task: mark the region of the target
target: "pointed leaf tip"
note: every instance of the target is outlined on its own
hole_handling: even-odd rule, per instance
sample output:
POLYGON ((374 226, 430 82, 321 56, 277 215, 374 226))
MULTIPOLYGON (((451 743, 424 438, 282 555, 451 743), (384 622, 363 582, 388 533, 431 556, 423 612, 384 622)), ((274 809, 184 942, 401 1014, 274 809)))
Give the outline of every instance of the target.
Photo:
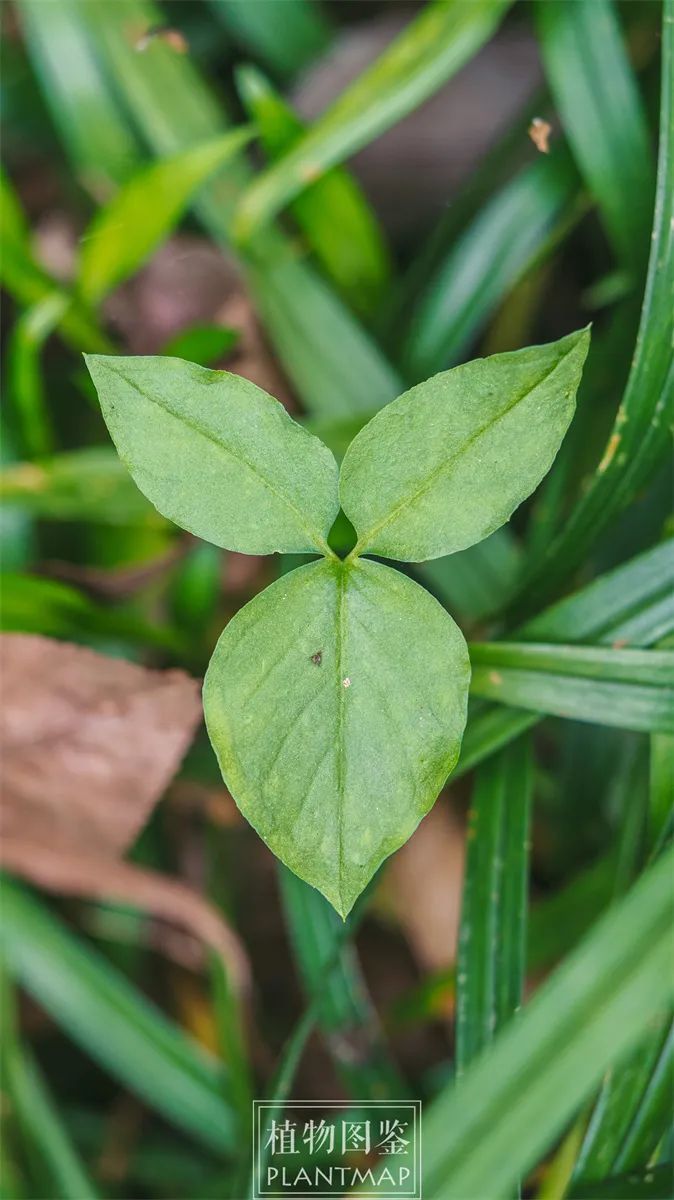
POLYGON ((442 373, 414 387, 380 411, 356 437, 345 455, 340 474, 340 503, 358 533, 357 554, 370 553, 397 560, 419 561, 453 553, 478 542, 503 525, 549 470, 574 413, 575 398, 589 344, 589 329, 579 330, 554 343, 478 359, 442 373))

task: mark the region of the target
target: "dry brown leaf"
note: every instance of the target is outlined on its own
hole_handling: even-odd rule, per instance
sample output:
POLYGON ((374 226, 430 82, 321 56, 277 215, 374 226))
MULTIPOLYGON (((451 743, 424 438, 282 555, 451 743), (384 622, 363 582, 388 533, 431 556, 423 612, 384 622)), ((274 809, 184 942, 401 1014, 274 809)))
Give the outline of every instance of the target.
POLYGON ((202 717, 198 682, 179 670, 158 671, 110 658, 86 648, 33 635, 9 634, 0 637, 0 664, 4 697, 0 722, 3 794, 0 815, 0 858, 7 867, 43 887, 63 893, 121 899, 166 919, 180 922, 223 954, 240 984, 247 978, 246 958, 234 934, 214 909, 182 882, 141 870, 119 859, 139 833, 175 773, 202 717))
POLYGON ((180 671, 153 671, 132 663, 107 657, 86 648, 33 635, 7 634, 0 639, 0 665, 5 698, 0 723, 3 781, 3 835, 37 836, 119 856, 134 841, 178 767, 202 716, 198 682, 180 671))
POLYGON ((439 801, 421 823, 412 837, 390 860, 386 878, 387 896, 419 965, 424 971, 433 972, 453 965, 456 955, 464 865, 465 839, 463 825, 446 804, 439 801))
POLYGON ((528 134, 531 140, 539 151, 546 154, 550 153, 549 138, 552 131, 552 127, 548 122, 541 118, 536 117, 531 122, 528 128, 528 134))
POLYGON ((3 837, 0 849, 0 860, 6 869, 49 891, 61 894, 128 904, 165 921, 185 926, 195 936, 218 952, 227 964, 235 985, 239 990, 249 988, 250 980, 248 962, 239 940, 215 909, 193 890, 179 880, 109 857, 69 850, 63 846, 51 846, 43 839, 26 841, 13 837, 3 837))

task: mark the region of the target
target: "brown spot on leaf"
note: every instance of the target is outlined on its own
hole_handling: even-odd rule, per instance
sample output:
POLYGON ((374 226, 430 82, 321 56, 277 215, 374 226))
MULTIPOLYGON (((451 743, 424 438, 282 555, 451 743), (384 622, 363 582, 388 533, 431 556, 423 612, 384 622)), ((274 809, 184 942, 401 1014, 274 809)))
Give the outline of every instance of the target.
POLYGON ((609 439, 604 455, 597 469, 598 473, 602 473, 607 469, 615 455, 621 440, 621 435, 618 433, 613 433, 609 439))
POLYGON ((187 54, 189 50, 189 45, 184 35, 180 30, 167 26, 158 25, 150 28, 135 41, 134 47, 137 52, 145 52, 154 41, 160 41, 178 54, 187 54))
POLYGON ((300 166, 299 169, 299 175, 303 182, 308 183, 315 182, 320 176, 322 172, 320 167, 315 164, 308 163, 300 166))
POLYGON ((315 666, 320 666, 322 662, 322 652, 320 650, 311 655, 311 661, 315 666))

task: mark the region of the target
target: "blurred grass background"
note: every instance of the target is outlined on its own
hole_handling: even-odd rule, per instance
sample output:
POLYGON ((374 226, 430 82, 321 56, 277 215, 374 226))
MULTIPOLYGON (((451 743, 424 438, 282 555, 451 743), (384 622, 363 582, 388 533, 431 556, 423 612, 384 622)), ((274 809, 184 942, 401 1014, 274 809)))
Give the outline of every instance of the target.
MULTIPOLYGON (((576 417, 551 474, 507 528, 462 554, 409 568, 450 610, 471 641, 475 675, 469 722, 458 772, 417 834, 383 869, 345 927, 318 894, 278 865, 235 810, 201 726, 177 774, 126 857, 137 868, 204 898, 232 935, 246 971, 190 917, 181 933, 124 889, 109 864, 93 895, 38 852, 2 883, 3 1197, 249 1197, 251 1100, 422 1098, 426 1109, 424 1196, 487 1200, 498 1195, 660 1197, 670 1195, 673 1046, 671 1027, 672 634, 674 625, 671 482, 673 255, 672 2, 440 0, 424 4, 242 0, 7 0, 2 7, 4 383, 1 549, 3 630, 85 645, 108 657, 200 677, 224 622, 291 560, 252 560, 200 544, 163 521, 137 491, 108 441, 80 352, 170 353, 247 375, 283 401, 340 454, 368 417, 412 383, 469 358, 555 338, 591 321, 594 333, 576 417), (547 153, 526 136, 534 117, 551 125, 547 153)), ((150 737, 150 726, 129 728, 129 757, 150 737)), ((57 740, 52 771, 68 769, 57 740)))

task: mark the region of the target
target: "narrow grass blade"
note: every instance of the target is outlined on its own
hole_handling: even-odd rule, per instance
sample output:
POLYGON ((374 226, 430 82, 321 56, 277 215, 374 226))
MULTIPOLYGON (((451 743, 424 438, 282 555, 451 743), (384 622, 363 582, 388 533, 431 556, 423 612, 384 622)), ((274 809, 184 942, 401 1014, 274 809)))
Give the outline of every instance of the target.
MULTIPOLYGON (((666 1018, 651 1028, 647 1038, 624 1064, 609 1071, 596 1100, 579 1150, 572 1177, 574 1181, 587 1184, 649 1162, 668 1127, 671 1117, 671 1098, 674 1087, 674 1023, 666 1018)), ((648 788, 640 788, 632 770, 623 775, 622 829, 619 841, 616 868, 616 884, 625 884, 626 841, 634 841, 637 852, 643 848, 644 811, 649 803, 648 788), (632 836, 630 828, 635 825, 634 813, 640 810, 642 815, 632 836), (636 797, 645 792, 644 803, 634 803, 636 797)), ((654 836, 651 828, 651 859, 657 859, 667 842, 664 821, 654 836)), ((651 770, 650 790, 652 794, 654 781, 651 770)), ((633 764, 639 768, 640 755, 633 764)), ((669 780, 671 792, 671 759, 669 780)))
POLYGON ((210 977, 213 999, 213 1007, 218 1039, 218 1046, 222 1059, 226 1065, 228 1078, 228 1092, 241 1131, 249 1131, 253 1094, 253 1084, 250 1061, 248 1056, 239 999, 235 994, 223 960, 219 955, 213 954, 209 956, 210 977))
POLYGON ((552 895, 539 901, 531 909, 529 917, 528 971, 540 972, 553 966, 580 941, 581 937, 587 933, 596 919, 608 906, 614 896, 615 855, 610 853, 576 875, 571 882, 552 895))
POLYGON ((59 581, 27 573, 6 571, 1 576, 2 605, 0 611, 0 629, 5 632, 39 633, 48 636, 79 642, 98 644, 101 639, 116 638, 129 643, 153 646, 177 654, 184 652, 184 641, 171 627, 145 621, 132 610, 122 607, 106 608, 95 603, 75 588, 59 581))
POLYGON ((594 1184, 584 1184, 572 1188, 568 1193, 568 1200, 615 1200, 616 1196, 623 1200, 660 1200, 671 1193, 672 1173, 671 1162, 664 1165, 639 1169, 624 1175, 610 1177, 594 1184))
POLYGON ((99 66, 92 56, 84 21, 72 21, 68 4, 45 5, 41 3, 27 2, 20 5, 21 26, 28 45, 29 53, 56 126, 69 152, 80 183, 100 201, 113 194, 115 187, 130 176, 140 161, 138 142, 106 87, 102 85, 99 66))
POLYGON ((650 740, 650 802, 649 825, 649 845, 655 846, 665 831, 674 807, 674 737, 656 733, 650 740))
MULTIPOLYGON (((283 363, 309 412, 320 414, 346 414, 377 409, 402 391, 403 385, 378 348, 325 282, 305 263, 298 260, 295 249, 275 229, 252 241, 244 264, 254 300, 283 363)), ((71 21, 86 23, 95 51, 105 59, 137 124, 155 154, 169 155, 222 132, 228 122, 227 112, 219 108, 189 58, 172 53, 157 38, 142 56, 137 54, 126 38, 128 27, 150 28, 162 22, 157 7, 139 0, 104 0, 84 8, 75 0, 63 0, 71 21)), ((201 220, 216 241, 229 246, 232 211, 250 175, 245 161, 237 159, 201 192, 195 207, 201 220)))
POLYGON ((99 1193, 86 1172, 62 1122, 56 1105, 32 1056, 26 1048, 17 1046, 5 1059, 4 1080, 27 1152, 50 1190, 48 1194, 59 1200, 95 1200, 99 1193))
POLYGON ((576 1163, 573 1179, 587 1183, 600 1180, 646 1162, 657 1145, 669 1120, 667 1096, 671 1094, 674 1045, 674 1028, 670 1022, 663 1021, 656 1033, 651 1033, 649 1037, 627 1061, 609 1072, 594 1109, 576 1163), (635 1145, 638 1150, 639 1158, 634 1155, 635 1145))
MULTIPOLYGON (((585 588, 556 604, 518 630, 519 637, 532 637, 555 641, 571 640, 586 641, 594 640, 606 644, 628 637, 633 646, 649 646, 674 628, 674 558, 673 543, 669 540, 596 580, 585 588)), ((525 710, 502 707, 487 707, 478 702, 479 708, 470 710, 459 762, 453 773, 454 778, 463 774, 536 723, 539 717, 525 710)))
POLYGON ((44 519, 64 521, 94 521, 111 525, 142 525, 160 528, 166 523, 137 488, 113 447, 93 446, 81 450, 62 453, 41 460, 38 470, 32 463, 19 462, 0 470, 0 500, 17 504, 27 511, 44 519))
POLYGON ((404 390, 404 382, 382 355, 362 326, 352 319, 329 286, 304 263, 287 258, 270 268, 249 264, 247 273, 261 317, 275 344, 282 361, 297 389, 309 414, 318 417, 348 417, 360 413, 370 413, 386 404, 404 390))
POLYGON ((221 168, 245 146, 252 136, 252 129, 240 128, 143 168, 135 174, 95 216, 82 239, 77 286, 87 305, 96 305, 115 287, 137 271, 143 263, 179 222, 192 197, 217 170, 221 168))
POLYGON ((674 732, 674 652, 669 651, 578 647, 504 642, 471 645, 472 674, 471 691, 476 695, 538 712, 636 730, 674 732))
POLYGON ((481 542, 458 553, 414 565, 414 573, 423 583, 452 612, 457 612, 471 621, 483 620, 502 607, 502 597, 511 590, 520 568, 519 546, 507 527, 503 527, 481 542))
POLYGON ((46 341, 62 319, 69 302, 63 293, 57 291, 47 295, 21 315, 14 326, 9 343, 7 359, 10 393, 22 447, 27 457, 38 457, 49 454, 53 447, 53 432, 46 399, 42 373, 41 356, 46 341))
MULTIPOLYGON (((649 624, 647 638, 643 640, 628 634, 630 628, 639 629, 639 613, 649 612, 664 599, 670 598, 674 589, 674 539, 668 538, 659 544, 595 580, 582 589, 556 603, 525 623, 516 633, 524 640, 557 642, 612 642, 616 640, 633 645, 647 645, 665 635, 652 633, 653 625, 649 624)), ((674 602, 668 612, 674 622, 674 602)))
POLYGON ((596 924, 591 933, 537 993, 516 1022, 507 1027, 458 1084, 445 1088, 425 1115, 425 1195, 431 1200, 448 1200, 476 1196, 504 1196, 548 1148, 599 1081, 610 1063, 619 1062, 642 1038, 652 1020, 660 1017, 674 997, 674 982, 670 968, 674 944, 674 900, 671 887, 674 853, 671 848, 638 882, 627 896, 596 924))
POLYGON ((468 829, 468 851, 459 940, 457 979, 456 1074, 463 1075, 471 1062, 492 1041, 498 1029, 508 1021, 521 1005, 526 961, 526 934, 528 879, 528 842, 532 784, 531 751, 528 738, 522 738, 494 757, 480 769, 475 782, 468 829))
POLYGON ((438 263, 425 289, 415 302, 414 315, 403 343, 400 361, 402 373, 414 384, 457 362, 470 342, 527 269, 555 243, 557 232, 565 227, 579 195, 579 179, 569 155, 563 146, 557 146, 550 158, 544 157, 526 167, 490 199, 438 263))
MULTIPOLYGON (((375 216, 358 184, 344 168, 333 168, 315 183, 304 190, 292 204, 291 211, 309 246, 326 273, 355 311, 367 315, 377 311, 390 280, 391 266, 388 252, 375 216)), ((276 161, 302 137, 305 127, 293 110, 260 72, 248 67, 238 70, 237 83, 250 120, 256 124, 264 150, 271 161, 276 161)))
POLYGON ((338 1069, 354 1099, 400 1098, 406 1091, 395 1066, 388 1058, 382 1034, 359 967, 353 945, 344 940, 336 963, 330 967, 345 927, 324 897, 282 866, 279 875, 287 922, 298 964, 309 997, 316 1002, 318 1020, 338 1069))
POLYGON ((310 63, 327 48, 331 39, 331 27, 318 5, 309 0, 284 0, 282 6, 275 0, 257 0, 253 3, 242 3, 238 0, 209 0, 210 10, 234 41, 282 78, 291 77, 310 63))
MULTIPOLYGON (((288 1098, 308 1040, 316 1023, 318 1004, 315 1000, 305 1012, 286 1042, 271 1086, 268 1091, 269 1101, 272 1106, 271 1115, 277 1120, 288 1098)), ((258 1165, 258 1177, 262 1177, 268 1157, 269 1147, 263 1145, 260 1149, 261 1160, 258 1165)), ((257 1181, 253 1175, 249 1182, 249 1192, 247 1200, 254 1200, 257 1193, 257 1181)))
MULTIPOLYGON (((674 306, 672 302, 672 281, 674 277, 674 54, 674 0, 665 0, 663 8, 663 49, 659 155, 655 210, 648 273, 637 342, 626 388, 601 461, 560 533, 549 541, 538 556, 532 556, 522 578, 513 610, 523 615, 536 610, 584 559, 592 545, 627 503, 636 496, 668 452, 670 445, 670 426, 674 412, 674 306)), ((562 5, 572 17, 579 5, 562 5)), ((582 8, 593 8, 593 1, 582 8)))
POLYGON ((2 882, 2 937, 8 970, 67 1033, 105 1069, 181 1129, 221 1155, 231 1153, 236 1143, 236 1125, 228 1100, 224 1069, 191 1041, 106 962, 57 921, 33 897, 11 882, 2 882))
POLYGON ((558 0, 539 0, 536 10, 540 42, 546 73, 571 147, 590 192, 598 202, 600 213, 619 259, 639 280, 647 252, 654 187, 654 174, 648 127, 637 84, 629 62, 617 16, 611 0, 577 0, 571 4, 558 0))
POLYGON ((62 311, 58 323, 59 331, 68 344, 104 354, 111 349, 111 344, 98 327, 93 316, 70 296, 35 260, 30 243, 30 234, 17 198, 4 174, 0 171, 0 283, 20 306, 37 309, 41 314, 38 325, 44 324, 44 314, 58 304, 57 295, 61 297, 62 311))
POLYGON ((382 319, 387 345, 397 346, 404 335, 410 313, 420 297, 426 293, 439 263, 444 262, 454 247, 476 217, 516 174, 527 146, 526 132, 534 116, 546 108, 547 98, 538 88, 525 104, 499 140, 485 155, 440 216, 437 222, 413 254, 411 261, 396 284, 382 319))
POLYGON ((652 1156, 671 1125, 671 1099, 674 1092, 674 1026, 671 1022, 660 1045, 658 1054, 638 1103, 632 1112, 632 1119, 614 1161, 614 1167, 617 1172, 635 1169, 644 1162, 650 1162, 652 1156))
POLYGON ((98 1192, 88 1174, 54 1104, 46 1083, 30 1050, 19 1035, 15 989, 7 971, 4 958, 0 958, 0 1055, 2 1066, 3 1090, 9 1103, 9 1120, 4 1122, 2 1156, 2 1198, 23 1195, 23 1191, 14 1192, 7 1186, 10 1176, 6 1142, 7 1126, 11 1125, 10 1140, 16 1130, 33 1188, 42 1188, 42 1193, 68 1200, 95 1200, 98 1192))
POLYGON ((674 651, 664 649, 642 650, 619 647, 594 647, 505 641, 494 643, 473 643, 473 650, 476 660, 483 665, 493 665, 498 667, 546 672, 557 672, 577 678, 599 678, 614 682, 666 685, 671 680, 674 667, 674 651))
POLYGON ((250 189, 241 204, 236 221, 236 240, 247 241, 257 228, 270 220, 312 180, 373 140, 430 96, 466 62, 493 33, 509 4, 509 0, 475 0, 467 5, 455 0, 434 0, 358 79, 350 85, 296 146, 276 164, 270 167, 250 189))

